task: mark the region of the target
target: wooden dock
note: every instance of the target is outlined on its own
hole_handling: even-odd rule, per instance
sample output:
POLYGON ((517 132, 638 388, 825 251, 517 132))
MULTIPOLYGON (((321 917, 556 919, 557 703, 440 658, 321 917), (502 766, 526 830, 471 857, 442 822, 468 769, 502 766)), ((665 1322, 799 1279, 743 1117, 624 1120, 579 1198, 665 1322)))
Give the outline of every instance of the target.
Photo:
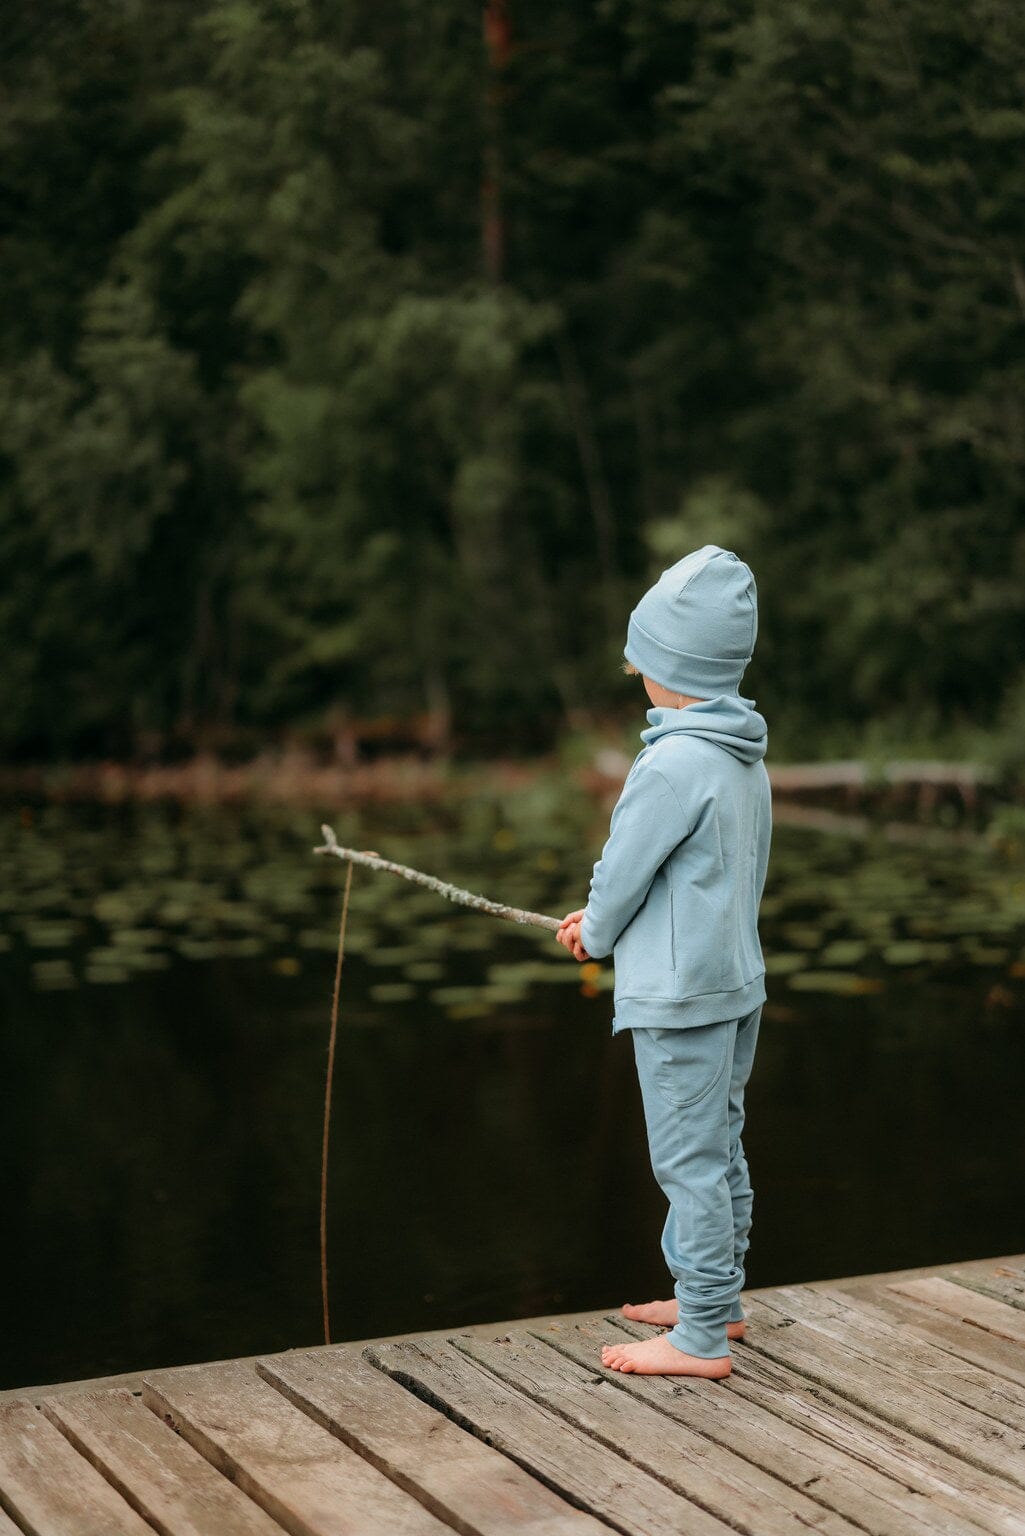
POLYGON ((812 1529, 827 1536, 1025 1535, 1025 1254, 1012 1257, 746 1292, 747 1338, 733 1345, 733 1373, 720 1382, 617 1374, 600 1367, 600 1342, 656 1332, 610 1314, 576 1314, 395 1339, 325 1347, 0 1394, 0 1535, 71 1536, 328 1536, 510 1536, 596 1536, 607 1529, 639 1536, 780 1536, 812 1529))

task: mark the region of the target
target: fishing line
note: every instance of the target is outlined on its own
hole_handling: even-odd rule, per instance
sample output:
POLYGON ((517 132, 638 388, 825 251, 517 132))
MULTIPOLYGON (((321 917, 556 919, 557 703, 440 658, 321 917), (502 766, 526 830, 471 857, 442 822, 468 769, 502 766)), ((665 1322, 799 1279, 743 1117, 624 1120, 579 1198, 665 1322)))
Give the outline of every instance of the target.
POLYGON ((327 1260, 327 1194, 329 1137, 340 984, 349 898, 354 865, 348 861, 340 924, 329 1038, 323 1125, 320 1214, 320 1249, 324 1342, 329 1345, 330 1339, 327 1260))

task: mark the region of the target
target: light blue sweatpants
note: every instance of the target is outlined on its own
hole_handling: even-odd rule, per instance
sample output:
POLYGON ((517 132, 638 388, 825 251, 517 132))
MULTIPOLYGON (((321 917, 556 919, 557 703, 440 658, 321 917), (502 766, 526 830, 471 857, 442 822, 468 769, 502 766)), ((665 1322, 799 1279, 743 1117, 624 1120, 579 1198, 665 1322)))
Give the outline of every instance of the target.
POLYGON ((754 1060, 762 1008, 762 1004, 740 1019, 688 1027, 632 1027, 635 1056, 644 1107, 653 1173, 670 1204, 661 1247, 674 1282, 680 1320, 666 1337, 683 1352, 714 1359, 730 1353, 724 1325, 743 1316, 739 1298, 745 1282, 744 1263, 752 1220, 752 1189, 741 1137, 744 1121, 744 1092, 754 1060))

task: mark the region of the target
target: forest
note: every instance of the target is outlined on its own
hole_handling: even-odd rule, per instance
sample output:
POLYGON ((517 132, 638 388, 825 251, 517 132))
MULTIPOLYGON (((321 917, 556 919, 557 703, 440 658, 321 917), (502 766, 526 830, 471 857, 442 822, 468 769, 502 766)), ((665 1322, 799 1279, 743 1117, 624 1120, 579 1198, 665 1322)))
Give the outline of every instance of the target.
POLYGON ((758 577, 760 638, 743 685, 793 759, 860 753, 865 744, 1025 765, 1025 10, 993 0, 845 0, 817 7, 800 0, 486 0, 486 4, 299 0, 9 0, 0 60, 3 305, 0 336, 0 756, 8 763, 249 751, 362 721, 401 735, 403 720, 427 718, 438 743, 485 755, 530 752, 637 699, 620 669, 628 613, 658 571, 704 541, 735 549, 758 577))

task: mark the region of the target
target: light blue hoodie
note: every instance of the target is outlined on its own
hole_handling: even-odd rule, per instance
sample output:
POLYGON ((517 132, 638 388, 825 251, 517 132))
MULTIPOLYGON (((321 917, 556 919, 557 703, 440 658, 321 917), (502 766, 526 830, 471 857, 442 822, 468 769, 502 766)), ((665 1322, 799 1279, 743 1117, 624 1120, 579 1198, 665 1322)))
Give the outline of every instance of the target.
POLYGON ((648 727, 639 732, 645 745, 634 760, 611 818, 609 835, 593 873, 580 931, 584 948, 595 958, 615 956, 615 1032, 634 1027, 687 1027, 741 1017, 765 1000, 764 965, 757 925, 771 838, 771 791, 765 764, 768 725, 751 700, 737 694, 721 694, 680 708, 652 707, 647 711, 648 727))

